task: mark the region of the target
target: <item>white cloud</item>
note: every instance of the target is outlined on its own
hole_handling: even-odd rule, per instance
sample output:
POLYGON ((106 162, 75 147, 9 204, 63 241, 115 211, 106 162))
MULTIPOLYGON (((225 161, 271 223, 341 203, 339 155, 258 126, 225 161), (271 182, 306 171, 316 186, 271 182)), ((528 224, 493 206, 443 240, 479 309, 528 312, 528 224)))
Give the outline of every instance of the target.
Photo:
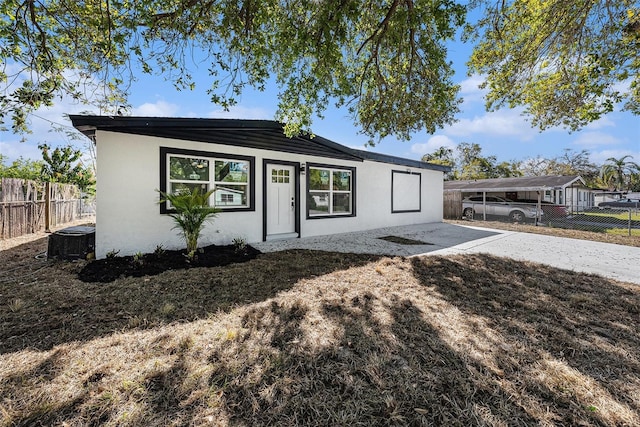
POLYGON ((596 121, 589 123, 586 127, 585 125, 584 129, 589 130, 596 130, 601 129, 607 127, 614 127, 616 126, 615 122, 611 120, 608 116, 603 116, 603 117, 596 121))
POLYGON ((487 113, 481 116, 476 116, 471 119, 464 118, 444 129, 444 132, 449 135, 461 137, 468 137, 477 134, 491 136, 505 136, 518 138, 520 140, 531 140, 539 133, 536 129, 532 128, 530 123, 521 114, 521 109, 511 109, 507 110, 501 110, 487 113))
POLYGON ((38 160, 41 159, 41 153, 36 145, 25 142, 20 143, 17 139, 14 141, 0 141, 0 153, 8 158, 10 163, 20 157, 28 159, 38 160))
POLYGON ((482 101, 487 91, 488 90, 482 89, 481 90, 479 86, 485 81, 484 77, 476 74, 466 79, 459 83, 461 87, 460 91, 460 95, 464 98, 464 104, 469 104, 477 102, 482 101))
POLYGON ((597 152, 591 152, 590 156, 590 160, 596 164, 601 164, 605 163, 608 158, 614 158, 619 159, 627 155, 632 156, 626 161, 633 161, 640 164, 640 151, 635 151, 623 149, 618 149, 616 150, 604 150, 597 152))
POLYGON ((230 108, 228 112, 221 109, 215 110, 208 113, 206 117, 213 118, 244 119, 259 119, 266 120, 273 119, 273 114, 262 108, 256 107, 246 107, 239 105, 237 105, 230 108))
POLYGON ((40 108, 28 116, 30 133, 23 135, 17 135, 10 132, 0 132, 0 152, 13 161, 20 156, 34 160, 41 160, 41 153, 37 146, 44 143, 54 147, 65 145, 70 145, 82 150, 89 141, 80 134, 76 132, 66 114, 76 114, 87 110, 87 106, 67 97, 57 100, 53 106, 40 108), (77 135, 77 140, 71 137, 67 133, 77 135))
POLYGON ((132 108, 131 113, 135 116, 162 117, 171 117, 176 115, 179 110, 179 106, 175 104, 167 102, 163 100, 159 100, 153 103, 145 103, 137 107, 132 108))
POLYGON ((620 144, 622 142, 614 136, 601 132, 584 132, 579 135, 577 139, 572 144, 584 148, 593 148, 601 146, 607 146, 620 144))
POLYGON ((411 146, 411 153, 417 154, 421 156, 425 154, 434 152, 441 147, 445 147, 455 149, 457 145, 455 142, 448 137, 444 135, 434 135, 425 143, 416 143, 411 146))

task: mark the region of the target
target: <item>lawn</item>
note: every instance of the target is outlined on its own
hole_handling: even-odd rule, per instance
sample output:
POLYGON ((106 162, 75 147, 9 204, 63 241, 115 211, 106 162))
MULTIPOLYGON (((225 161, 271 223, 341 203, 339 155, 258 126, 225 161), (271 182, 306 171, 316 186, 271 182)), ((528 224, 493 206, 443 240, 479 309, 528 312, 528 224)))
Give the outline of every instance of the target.
POLYGON ((602 210, 598 211, 592 211, 584 212, 584 215, 601 217, 608 218, 612 218, 620 220, 627 221, 630 219, 633 221, 640 221, 640 211, 636 210, 620 211, 622 210, 602 210))
POLYGON ((140 426, 194 425, 281 426, 308 425, 498 425, 640 425, 640 287, 598 277, 482 255, 404 259, 299 250, 258 255, 255 259, 221 267, 176 269, 142 277, 121 277, 108 282, 82 282, 78 277, 87 262, 55 262, 34 258, 46 249, 46 241, 41 239, 0 252, 0 426, 45 425, 123 425, 140 426))

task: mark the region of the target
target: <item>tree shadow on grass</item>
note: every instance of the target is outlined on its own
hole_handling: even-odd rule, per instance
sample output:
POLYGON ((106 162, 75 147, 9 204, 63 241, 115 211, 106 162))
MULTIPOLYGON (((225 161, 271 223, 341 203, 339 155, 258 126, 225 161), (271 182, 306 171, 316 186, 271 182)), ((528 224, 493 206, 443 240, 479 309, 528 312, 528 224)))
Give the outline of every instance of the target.
MULTIPOLYGON (((617 327, 622 347, 636 343, 630 332, 603 313, 610 297, 620 299, 628 313, 635 313, 636 295, 594 276, 578 275, 481 255, 466 257, 380 260, 370 265, 306 281, 273 299, 249 305, 195 326, 132 334, 110 345, 123 352, 144 338, 143 347, 130 349, 131 354, 120 358, 115 366, 126 370, 123 376, 109 370, 109 362, 89 364, 80 383, 87 394, 68 399, 48 412, 26 409, 16 425, 35 424, 42 419, 51 424, 62 423, 153 425, 377 425, 634 425, 623 418, 624 409, 637 413, 631 399, 637 372, 633 366, 629 371, 631 385, 620 384, 618 393, 611 387, 620 373, 594 380, 588 375, 616 361, 613 347, 600 347, 608 358, 571 364, 566 350, 587 338, 597 339, 603 331, 576 331, 575 343, 562 334, 574 320, 574 328, 589 328, 584 321, 602 319, 609 334, 617 327), (609 294, 591 315, 588 279, 609 294), (604 393, 613 409, 623 408, 617 415, 605 406, 589 408, 585 395, 596 398, 604 393), (534 281, 549 280, 548 288, 534 281), (564 340, 564 350, 554 340, 564 340), (574 313, 564 312, 575 305, 574 313), (526 271, 535 267, 540 273, 526 271)), ((53 381, 71 384, 60 364, 72 372, 84 347, 80 346, 73 357, 60 361, 60 353, 39 363, 27 373, 33 384, 2 385, 6 396, 36 395, 53 381)), ((312 253, 316 261, 335 254, 312 253)), ((297 266, 303 262, 290 252, 297 266)), ((633 364, 634 352, 625 360, 633 364)))
MULTIPOLYGON (((493 357, 509 380, 520 381, 525 393, 534 396, 549 396, 556 405, 569 407, 569 412, 593 411, 596 415, 608 412, 626 412, 637 417, 640 412, 637 387, 640 383, 640 337, 637 332, 640 327, 640 288, 615 282, 598 276, 579 273, 531 263, 524 263, 486 255, 474 255, 462 257, 425 257, 412 259, 414 273, 422 285, 435 291, 469 318, 483 319, 475 332, 479 337, 489 329, 494 337, 499 337, 495 344, 499 351, 493 357)), ((576 419, 568 418, 559 422, 574 424, 576 419)), ((625 424, 624 419, 616 420, 614 415, 614 424, 625 424)))
POLYGON ((304 250, 291 250, 257 255, 255 259, 243 263, 209 268, 201 267, 168 271, 154 276, 122 277, 108 283, 84 283, 76 278, 85 263, 45 262, 23 282, 19 276, 0 283, 0 295, 10 296, 7 300, 16 302, 0 305, 0 317, 3 321, 0 331, 0 355, 28 348, 46 350, 60 344, 75 341, 86 341, 125 329, 152 327, 173 322, 185 322, 203 318, 220 311, 227 311, 239 305, 263 301, 289 289, 300 280, 368 263, 380 257, 371 255, 345 254, 304 250))
POLYGON ((338 326, 340 332, 333 343, 325 348, 315 348, 313 344, 319 337, 309 337, 301 321, 307 311, 302 301, 285 308, 275 304, 255 309, 244 317, 244 327, 250 331, 237 343, 239 351, 265 332, 270 330, 269 346, 262 346, 259 352, 240 352, 246 360, 239 371, 226 361, 226 354, 212 353, 210 362, 219 367, 210 376, 210 386, 221 391, 220 403, 231 425, 435 425, 461 426, 478 425, 489 415, 493 420, 514 425, 528 425, 536 423, 521 407, 509 401, 509 396, 497 387, 486 387, 470 374, 467 363, 442 340, 417 307, 408 299, 394 298, 389 305, 370 294, 344 301, 326 301, 321 304, 325 322, 338 326), (382 322, 380 316, 390 316, 390 323, 382 322))

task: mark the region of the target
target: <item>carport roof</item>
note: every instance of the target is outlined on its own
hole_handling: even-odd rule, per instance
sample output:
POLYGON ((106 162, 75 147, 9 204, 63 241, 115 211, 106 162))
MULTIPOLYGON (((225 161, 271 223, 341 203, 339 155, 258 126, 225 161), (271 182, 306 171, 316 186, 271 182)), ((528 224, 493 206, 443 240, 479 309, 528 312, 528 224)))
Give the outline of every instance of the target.
POLYGON ((572 185, 577 182, 586 185, 579 175, 563 176, 555 175, 553 176, 543 176, 525 177, 472 180, 444 181, 444 191, 481 192, 522 191, 533 191, 557 189, 561 189, 572 185))

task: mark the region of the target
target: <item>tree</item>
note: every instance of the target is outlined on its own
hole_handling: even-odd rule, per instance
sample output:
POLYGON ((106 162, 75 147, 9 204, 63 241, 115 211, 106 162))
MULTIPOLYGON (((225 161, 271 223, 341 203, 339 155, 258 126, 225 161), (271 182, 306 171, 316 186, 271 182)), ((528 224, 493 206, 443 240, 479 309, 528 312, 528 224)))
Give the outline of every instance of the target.
POLYGON ((450 0, 423 2, 411 0, 288 1, 188 0, 145 0, 130 2, 94 0, 74 2, 60 0, 36 1, 0 0, 0 80, 4 85, 0 92, 0 119, 10 117, 15 131, 26 130, 29 112, 43 105, 50 105, 60 94, 68 94, 79 100, 89 101, 82 82, 97 81, 104 85, 104 97, 98 101, 106 102, 112 112, 126 100, 127 85, 138 72, 160 74, 171 80, 178 89, 193 89, 196 84, 190 70, 206 61, 212 80, 208 90, 212 100, 226 108, 234 105, 245 87, 249 86, 262 90, 271 78, 281 87, 276 118, 286 124, 286 132, 291 135, 310 128, 312 117, 323 113, 331 102, 347 107, 359 128, 372 139, 393 135, 406 140, 412 132, 425 129, 430 133, 451 122, 458 109, 457 86, 452 81, 453 72, 445 44, 464 23, 466 7, 450 0))
POLYGON ((459 157, 457 162, 458 168, 456 175, 457 179, 469 180, 472 179, 484 179, 506 177, 521 176, 522 174, 519 170, 520 162, 502 162, 498 164, 495 156, 490 156, 486 157, 482 155, 482 149, 479 144, 462 142, 458 146, 459 157))
POLYGON ((82 157, 82 152, 75 149, 71 146, 58 147, 53 150, 46 144, 41 144, 37 147, 42 151, 43 162, 40 173, 40 177, 44 180, 61 183, 74 184, 84 191, 90 191, 95 183, 91 169, 83 166, 81 159, 82 157))
POLYGON ((602 180, 610 189, 621 190, 630 190, 637 180, 640 173, 640 165, 628 159, 633 159, 632 155, 626 155, 618 159, 613 157, 608 158, 600 170, 600 176, 602 180))
POLYGON ((468 35, 478 41, 469 63, 469 70, 487 77, 483 87, 488 88, 487 107, 491 111, 504 106, 512 107, 524 106, 534 126, 544 129, 560 125, 576 130, 619 107, 640 115, 640 8, 637 2, 626 0, 577 0, 573 1, 555 0, 542 2, 535 0, 516 0, 496 2, 485 0, 476 0, 475 5, 482 8, 483 17, 468 35))
POLYGON ((455 161, 454 152, 452 148, 442 146, 432 153, 429 153, 422 156, 421 161, 446 166, 447 166, 453 169, 449 172, 444 173, 444 179, 447 180, 455 179, 455 161))
POLYGON ((454 153, 452 148, 441 146, 434 152, 423 155, 421 161, 452 167, 455 165, 454 153))
POLYGON ((202 230, 206 221, 215 218, 219 211, 216 207, 209 206, 209 198, 216 191, 213 189, 201 194, 200 188, 196 186, 190 191, 183 192, 174 194, 170 193, 160 192, 161 198, 160 203, 170 203, 171 208, 176 212, 168 214, 175 222, 174 228, 180 230, 186 242, 187 255, 189 259, 194 259, 198 246, 198 241, 202 230))
POLYGON ((590 152, 587 150, 576 151, 569 149, 564 149, 562 155, 553 159, 549 166, 548 171, 548 175, 580 175, 588 185, 595 185, 598 178, 599 170, 598 166, 593 163, 590 159, 590 152))
POLYGON ((521 162, 514 161, 510 162, 505 161, 498 163, 495 156, 490 156, 486 157, 482 155, 482 149, 479 144, 463 142, 458 145, 456 149, 458 153, 457 158, 454 154, 454 150, 446 147, 441 147, 432 153, 426 154, 422 157, 422 161, 445 165, 452 167, 452 171, 445 176, 445 179, 455 180, 462 179, 466 180, 521 176, 523 176, 519 169, 521 162))
POLYGON ((598 185, 599 167, 590 160, 590 152, 587 150, 576 151, 567 148, 563 150, 563 154, 553 158, 544 158, 539 156, 535 158, 528 159, 522 162, 522 171, 524 175, 529 176, 560 175, 566 176, 579 175, 583 178, 588 186, 597 187, 598 185))
POLYGON ((6 157, 0 154, 0 178, 18 178, 32 180, 38 180, 40 177, 40 173, 43 163, 40 161, 34 161, 20 157, 12 162, 10 165, 5 165, 6 157))

